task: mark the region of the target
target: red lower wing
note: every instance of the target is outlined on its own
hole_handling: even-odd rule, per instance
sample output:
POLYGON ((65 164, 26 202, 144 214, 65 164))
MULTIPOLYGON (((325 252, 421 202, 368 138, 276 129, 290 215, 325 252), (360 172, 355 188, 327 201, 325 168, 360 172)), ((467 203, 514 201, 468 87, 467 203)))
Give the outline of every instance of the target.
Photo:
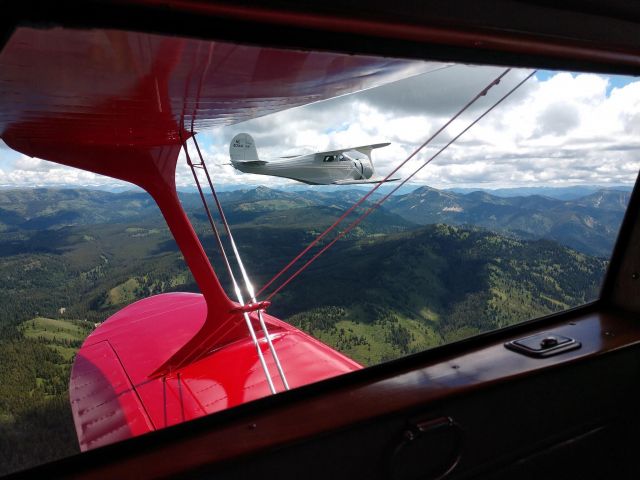
MULTIPOLYGON (((70 386, 70 397, 75 425, 81 448, 84 451, 239 405, 269 395, 270 391, 254 345, 248 335, 234 342, 210 352, 202 359, 162 377, 152 378, 151 374, 201 328, 207 313, 205 300, 200 294, 170 293, 147 298, 125 308, 100 325, 87 339, 77 355, 72 371, 70 386)), ((360 365, 290 325, 265 314, 271 338, 281 361, 289 384, 293 388, 359 369, 360 365)), ((262 335, 260 345, 278 392, 285 390, 265 341, 262 335)), ((259 331, 258 318, 253 318, 255 327, 259 331)))

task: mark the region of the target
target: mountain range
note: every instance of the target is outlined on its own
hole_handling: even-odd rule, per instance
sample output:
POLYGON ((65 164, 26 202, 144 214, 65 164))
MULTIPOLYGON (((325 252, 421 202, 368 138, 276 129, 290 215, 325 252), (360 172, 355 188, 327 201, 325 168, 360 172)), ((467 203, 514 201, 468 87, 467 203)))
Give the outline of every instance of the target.
POLYGON ((477 191, 465 194, 437 190, 429 187, 422 187, 409 194, 390 198, 386 208, 408 220, 423 225, 438 223, 454 225, 473 225, 525 239, 543 238, 553 240, 582 252, 607 258, 611 253, 616 237, 630 198, 630 192, 614 190, 601 190, 575 200, 562 200, 538 195, 506 197, 498 197, 482 191, 477 191))
MULTIPOLYGON (((480 227, 521 239, 550 239, 585 253, 609 258, 630 196, 629 191, 602 189, 574 200, 563 200, 540 195, 501 197, 482 191, 476 191, 464 194, 424 186, 404 195, 393 195, 359 227, 361 232, 385 232, 407 230, 416 226, 440 223, 480 227)), ((57 229, 68 226, 107 223, 123 223, 162 218, 153 200, 144 192, 115 193, 92 190, 21 189, 0 191, 0 231, 21 238, 19 231, 57 229)), ((321 228, 330 224, 364 194, 361 190, 316 191, 312 189, 290 192, 260 187, 218 193, 230 221, 233 225, 256 226, 303 226, 321 228)), ((186 210, 197 223, 207 222, 197 193, 181 193, 180 198, 186 210)), ((376 201, 382 196, 375 193, 369 200, 376 201)))
POLYGON ((613 186, 591 185, 576 185, 564 187, 518 187, 496 188, 491 189, 483 188, 452 188, 445 190, 465 194, 480 190, 495 196, 504 197, 539 195, 564 200, 571 200, 586 196, 601 190, 616 190, 626 192, 630 192, 634 189, 632 185, 617 185, 613 186))

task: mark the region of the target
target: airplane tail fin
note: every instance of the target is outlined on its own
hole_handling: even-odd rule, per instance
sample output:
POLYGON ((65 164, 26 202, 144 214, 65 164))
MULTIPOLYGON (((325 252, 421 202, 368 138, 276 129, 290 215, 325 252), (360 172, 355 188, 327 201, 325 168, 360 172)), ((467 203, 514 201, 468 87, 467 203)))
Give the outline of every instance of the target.
POLYGON ((385 147, 389 145, 390 145, 389 141, 384 143, 375 144, 363 146, 353 148, 353 150, 355 150, 367 156, 371 161, 371 151, 374 149, 385 147))
POLYGON ((229 154, 232 163, 260 162, 253 138, 248 133, 241 133, 236 135, 235 135, 231 141, 229 148, 229 154))
POLYGON ((380 183, 381 179, 375 180, 371 180, 378 177, 375 176, 375 168, 373 164, 372 156, 371 154, 373 149, 381 148, 390 145, 389 141, 384 143, 374 144, 353 148, 358 152, 365 155, 368 159, 370 165, 363 165, 362 173, 363 177, 362 183, 380 183))

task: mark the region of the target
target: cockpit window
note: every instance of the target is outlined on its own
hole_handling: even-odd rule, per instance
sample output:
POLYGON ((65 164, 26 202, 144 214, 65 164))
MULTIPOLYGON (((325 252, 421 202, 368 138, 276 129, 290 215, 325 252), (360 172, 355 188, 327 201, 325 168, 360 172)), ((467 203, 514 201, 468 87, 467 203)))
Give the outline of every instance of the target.
MULTIPOLYGON (((639 166, 636 105, 640 105, 640 82, 636 78, 548 71, 535 73, 517 91, 431 162, 438 150, 532 71, 514 68, 432 144, 387 178, 425 139, 504 71, 495 67, 448 66, 375 88, 225 127, 204 124, 197 137, 237 244, 224 243, 229 254, 237 246, 256 289, 257 302, 244 298, 252 315, 264 299, 271 303, 264 317, 274 333, 275 348, 283 359, 283 371, 301 374, 289 377, 307 379, 339 357, 341 364, 323 377, 378 364, 478 334, 578 306, 596 299, 639 166), (243 131, 255 136, 254 157, 242 157, 259 176, 229 165, 228 141, 243 131), (305 260, 331 243, 331 247, 298 275, 299 264, 271 284, 277 273, 318 238, 305 260), (376 183, 381 187, 326 237, 321 235, 376 183), (308 164, 284 155, 306 148, 308 164), (351 229, 348 225, 371 207, 373 213, 351 229), (306 353, 322 350, 326 355, 314 363, 306 353)), ((184 308, 195 333, 201 326, 191 316, 193 302, 202 302, 198 288, 152 197, 114 180, 18 154, 0 144, 0 168, 4 184, 0 191, 0 385, 6 394, 0 400, 1 445, 0 474, 78 452, 68 388, 72 368, 88 335, 110 335, 101 324, 134 302, 143 301, 136 307, 165 313, 170 338, 173 309, 184 308)), ((241 386, 229 395, 213 372, 203 369, 202 377, 171 377, 166 391, 206 407, 206 415, 229 407, 266 386, 253 346, 247 342, 237 375, 222 375, 241 386)), ((183 152, 175 172, 180 200, 197 233, 210 227, 183 152)), ((122 411, 104 411, 124 399, 112 389, 125 374, 88 391, 83 411, 108 425, 112 416, 123 420, 122 431, 129 431, 122 411), (102 402, 100 392, 113 393, 102 402)), ((199 237, 228 296, 236 290, 212 234, 199 237)), ((115 357, 107 372, 122 372, 108 341, 99 341, 92 352, 115 357)), ((173 417, 157 407, 155 426, 185 419, 178 402, 173 417)), ((227 338, 248 340, 243 321, 227 338)), ((146 370, 135 387, 151 392, 146 370)), ((201 364, 215 360, 204 355, 201 364)))

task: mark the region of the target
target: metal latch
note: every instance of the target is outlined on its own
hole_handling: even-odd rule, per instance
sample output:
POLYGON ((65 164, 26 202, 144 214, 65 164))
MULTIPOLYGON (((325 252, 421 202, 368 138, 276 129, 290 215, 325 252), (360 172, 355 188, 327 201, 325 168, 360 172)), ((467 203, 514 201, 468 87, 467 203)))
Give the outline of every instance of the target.
POLYGON ((558 354, 581 347, 581 343, 572 338, 550 332, 544 332, 537 334, 508 342, 504 344, 506 348, 531 356, 541 358, 547 357, 558 354))

